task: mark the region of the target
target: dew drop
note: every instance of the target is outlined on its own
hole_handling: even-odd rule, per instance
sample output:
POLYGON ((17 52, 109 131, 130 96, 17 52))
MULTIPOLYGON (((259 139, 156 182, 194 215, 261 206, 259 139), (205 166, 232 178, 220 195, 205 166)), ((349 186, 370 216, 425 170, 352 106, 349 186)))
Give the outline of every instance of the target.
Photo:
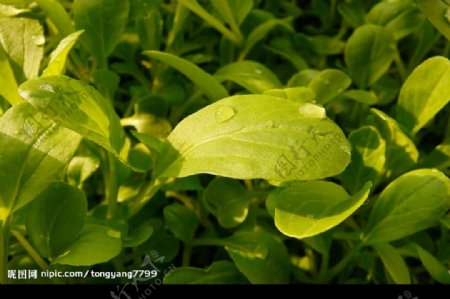
POLYGON ((234 108, 230 106, 226 105, 223 105, 218 107, 215 113, 215 117, 217 122, 220 123, 224 123, 232 119, 236 114, 236 112, 234 108))
POLYGON ((305 216, 306 218, 310 219, 314 219, 314 216, 310 214, 309 214, 305 216))
POLYGON ((45 44, 45 40, 44 36, 33 36, 32 39, 35 45, 40 46, 44 45, 45 44))
POLYGON ((268 120, 265 124, 265 128, 268 128, 269 129, 274 127, 274 122, 270 120, 268 120))
POLYGON ((317 118, 322 119, 326 118, 326 112, 324 108, 320 106, 310 103, 304 103, 299 106, 299 110, 298 110, 301 115, 308 118, 317 118))
POLYGON ((450 6, 448 6, 446 10, 445 15, 444 15, 448 23, 449 22, 450 24, 450 6))
POLYGON ((254 72, 259 75, 263 74, 261 73, 263 72, 259 69, 255 69, 255 71, 254 72))

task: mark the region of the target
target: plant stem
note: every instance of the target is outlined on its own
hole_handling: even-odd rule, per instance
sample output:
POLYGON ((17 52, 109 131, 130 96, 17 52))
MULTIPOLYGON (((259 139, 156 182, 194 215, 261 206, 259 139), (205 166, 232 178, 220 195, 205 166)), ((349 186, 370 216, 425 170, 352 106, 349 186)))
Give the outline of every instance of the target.
POLYGON ((30 256, 42 270, 47 270, 49 266, 48 265, 47 263, 39 254, 23 235, 18 231, 16 230, 12 230, 11 233, 18 241, 21 245, 27 252, 30 256))
POLYGON ((9 240, 10 226, 10 217, 7 217, 7 218, 0 222, 1 227, 0 228, 0 284, 6 284, 7 280, 8 264, 9 240))
POLYGON ((184 250, 183 249, 182 262, 182 267, 188 267, 190 265, 190 261, 192 250, 192 246, 186 244, 184 250))
POLYGON ((129 209, 128 217, 131 218, 138 213, 143 206, 153 197, 163 184, 160 180, 153 180, 147 184, 142 188, 134 201, 130 204, 129 209))
POLYGON ((394 59, 398 69, 398 72, 403 81, 406 80, 407 76, 407 72, 399 51, 397 47, 395 49, 395 55, 394 59))
POLYGON ((320 279, 321 283, 328 283, 337 275, 341 272, 354 257, 365 245, 363 242, 359 243, 350 250, 345 257, 336 264, 331 270, 327 272, 325 276, 324 276, 320 279))
POLYGON ((114 158, 112 154, 108 152, 106 157, 107 163, 105 178, 106 198, 108 206, 107 215, 107 219, 113 219, 116 214, 117 206, 118 188, 116 172, 116 166, 114 158))

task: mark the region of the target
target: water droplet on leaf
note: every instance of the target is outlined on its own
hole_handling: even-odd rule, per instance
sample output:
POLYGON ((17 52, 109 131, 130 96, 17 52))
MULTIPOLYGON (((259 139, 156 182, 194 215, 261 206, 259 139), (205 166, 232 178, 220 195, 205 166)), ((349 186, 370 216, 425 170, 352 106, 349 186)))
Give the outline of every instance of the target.
POLYGON ((255 73, 259 75, 263 73, 262 72, 260 69, 255 69, 255 73))
POLYGON ((320 106, 310 103, 304 103, 299 106, 299 110, 298 110, 301 115, 308 118, 317 118, 322 119, 326 118, 326 112, 324 108, 320 106))
POLYGON ((274 126, 274 125, 273 121, 269 120, 265 123, 265 127, 268 128, 273 128, 274 126))
POLYGON ((52 85, 47 83, 44 83, 40 85, 39 88, 41 90, 47 91, 50 92, 55 92, 52 85))
POLYGON ((223 123, 228 121, 232 119, 236 114, 236 112, 234 108, 230 106, 226 105, 223 105, 218 107, 215 113, 215 117, 217 122, 219 123, 223 123))
POLYGON ((40 46, 44 45, 45 44, 45 40, 44 36, 33 36, 32 38, 35 45, 40 46))

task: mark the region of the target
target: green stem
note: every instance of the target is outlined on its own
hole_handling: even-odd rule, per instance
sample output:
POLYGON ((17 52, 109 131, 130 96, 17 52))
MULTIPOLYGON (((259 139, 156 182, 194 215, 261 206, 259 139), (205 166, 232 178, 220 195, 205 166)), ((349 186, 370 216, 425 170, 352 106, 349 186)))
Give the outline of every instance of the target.
POLYGON ((108 206, 107 215, 107 219, 113 219, 116 214, 117 207, 118 189, 116 170, 115 158, 112 154, 108 152, 106 157, 107 163, 105 178, 106 198, 108 206))
POLYGON ((359 243, 350 250, 345 257, 334 266, 331 270, 327 272, 325 276, 324 276, 320 279, 322 283, 328 283, 344 269, 350 261, 352 261, 355 255, 360 252, 360 250, 365 246, 363 242, 359 243))
POLYGON ((134 201, 130 204, 128 216, 131 218, 138 213, 143 206, 153 197, 163 184, 164 183, 159 180, 152 180, 151 182, 147 184, 142 188, 134 201))
POLYGON ((39 254, 23 235, 18 231, 16 230, 12 230, 11 233, 18 241, 21 245, 27 252, 30 256, 42 270, 47 270, 49 267, 47 263, 39 254))
POLYGON ((182 267, 188 267, 190 264, 190 260, 192 252, 192 246, 186 244, 184 250, 183 249, 182 263, 182 267))
POLYGON ((322 259, 320 268, 319 273, 319 277, 324 277, 328 269, 329 260, 329 256, 327 255, 322 255, 322 259))
POLYGON ((1 227, 0 228, 0 284, 5 284, 7 283, 8 261, 9 243, 10 225, 10 217, 7 217, 7 218, 0 222, 1 227))
POLYGON ((406 80, 407 76, 407 72, 399 51, 397 47, 395 50, 395 55, 394 59, 398 69, 398 72, 403 81, 406 80))

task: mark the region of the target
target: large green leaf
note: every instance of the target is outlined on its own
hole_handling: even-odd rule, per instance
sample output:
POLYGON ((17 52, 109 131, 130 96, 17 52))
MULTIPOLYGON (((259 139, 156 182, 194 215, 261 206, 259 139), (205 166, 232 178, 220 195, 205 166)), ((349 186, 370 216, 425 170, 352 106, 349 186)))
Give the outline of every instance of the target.
POLYGON ((367 199, 371 185, 368 183, 358 192, 350 197, 342 187, 334 183, 323 181, 315 181, 313 182, 296 182, 283 190, 276 196, 275 211, 275 225, 283 234, 300 239, 316 235, 321 233, 339 224, 356 211, 364 202, 367 199))
POLYGON ((386 146, 386 151, 385 174, 387 178, 396 177, 399 175, 412 168, 418 160, 419 154, 414 142, 402 131, 396 121, 383 112, 374 108, 371 108, 371 114, 368 122, 375 127, 385 142, 386 146))
POLYGON ((129 4, 129 0, 76 0, 73 5, 72 10, 76 30, 86 30, 82 37, 81 41, 86 50, 94 56, 102 67, 106 67, 106 63, 107 59, 119 41, 120 37, 126 26, 128 16, 129 4))
POLYGON ((121 243, 120 232, 116 231, 109 227, 103 225, 93 224, 87 224, 84 228, 79 237, 68 247, 66 251, 55 259, 52 263, 59 264, 77 266, 88 266, 109 261, 120 253, 121 249, 121 243))
POLYGON ((349 135, 349 140, 352 147, 352 161, 342 174, 342 185, 348 189, 352 193, 362 188, 365 182, 370 181, 372 182, 374 187, 380 182, 383 173, 385 162, 385 156, 386 144, 376 129, 371 126, 364 126, 354 131, 349 135))
POLYGON ((409 270, 404 260, 397 250, 393 247, 387 243, 382 243, 374 245, 374 246, 384 265, 386 269, 396 284, 411 284, 410 274, 409 270))
POLYGON ((122 128, 118 117, 110 103, 97 91, 83 82, 61 75, 52 76, 39 78, 30 80, 20 86, 19 92, 21 96, 41 111, 60 124, 78 133, 84 137, 102 146, 116 155, 120 152, 124 142, 124 132, 122 128))
POLYGON ((234 227, 245 221, 248 213, 248 209, 251 199, 246 194, 246 190, 238 181, 226 178, 217 177, 209 184, 204 193, 204 198, 206 206, 211 213, 218 219, 220 225, 226 228, 234 227))
POLYGON ((424 249, 417 245, 416 246, 417 252, 422 263, 427 270, 434 279, 439 282, 443 284, 450 284, 450 272, 445 265, 430 253, 424 249))
POLYGON ((67 58, 70 51, 80 36, 84 31, 79 31, 72 33, 66 37, 60 42, 58 46, 50 55, 50 60, 47 67, 43 72, 42 76, 46 76, 57 75, 63 74, 64 69, 67 58))
POLYGON ((26 220, 26 226, 29 238, 34 246, 42 256, 49 258, 54 258, 64 253, 67 247, 77 239, 84 225, 87 211, 87 201, 84 193, 78 189, 62 182, 55 182, 37 196, 35 201, 33 201, 28 209, 26 220))
POLYGON ((178 268, 170 272, 164 279, 164 284, 227 284, 246 283, 247 281, 243 275, 241 274, 233 263, 226 261, 216 261, 207 268, 203 269, 191 267, 184 267, 178 268))
POLYGON ((49 186, 51 182, 62 177, 64 168, 78 147, 81 137, 77 134, 60 126, 38 111, 28 103, 24 102, 9 109, 0 120, 0 219, 6 218, 8 214, 22 207, 28 203, 49 186))
POLYGON ((156 177, 182 177, 200 173, 209 173, 222 176, 242 179, 259 178, 278 181, 318 179, 338 174, 346 167, 350 160, 349 145, 339 127, 325 116, 325 109, 310 103, 298 103, 288 100, 262 95, 246 95, 226 98, 206 107, 184 119, 170 134, 160 156, 156 169, 156 177))
POLYGON ((450 61, 444 57, 438 56, 426 60, 417 67, 415 69, 405 82, 400 92, 397 110, 397 120, 408 130, 415 134, 429 121, 450 101, 450 90, 448 87, 450 84, 450 61))
POLYGON ((419 169, 407 173, 399 177, 386 187, 377 200, 370 215, 365 232, 367 242, 371 244, 388 242, 396 240, 425 229, 434 224, 447 212, 450 206, 450 179, 445 175, 439 171, 434 169, 419 169))
POLYGON ((260 94, 267 90, 272 89, 282 88, 282 85, 274 74, 266 67, 258 62, 250 61, 241 61, 239 62, 231 63, 218 70, 213 76, 222 82, 228 80, 236 83, 253 93, 260 94))
POLYGON ((388 70, 395 56, 395 44, 391 33, 382 27, 377 25, 368 24, 357 28, 350 37, 347 42, 345 50, 345 61, 349 72, 355 83, 361 88, 365 88, 373 84, 388 70))
POLYGON ((157 51, 145 51, 144 54, 154 59, 158 60, 167 64, 176 69, 183 74, 202 89, 211 100, 215 101, 228 96, 228 92, 214 77, 207 73, 191 62, 171 54, 157 51))
POLYGON ((13 69, 17 82, 21 83, 28 79, 36 77, 38 74, 41 60, 43 56, 45 39, 43 33, 43 29, 39 22, 36 20, 24 18, 0 18, 0 33, 1 37, 0 42, 13 63, 11 65, 13 69))
POLYGON ((258 284, 268 284, 287 283, 289 279, 289 256, 286 248, 283 243, 276 239, 271 234, 261 231, 259 232, 239 232, 232 236, 235 245, 241 243, 245 245, 251 243, 255 246, 260 246, 265 249, 266 254, 262 255, 256 255, 244 249, 240 249, 235 246, 227 246, 225 247, 238 269, 246 276, 251 283, 258 284))

